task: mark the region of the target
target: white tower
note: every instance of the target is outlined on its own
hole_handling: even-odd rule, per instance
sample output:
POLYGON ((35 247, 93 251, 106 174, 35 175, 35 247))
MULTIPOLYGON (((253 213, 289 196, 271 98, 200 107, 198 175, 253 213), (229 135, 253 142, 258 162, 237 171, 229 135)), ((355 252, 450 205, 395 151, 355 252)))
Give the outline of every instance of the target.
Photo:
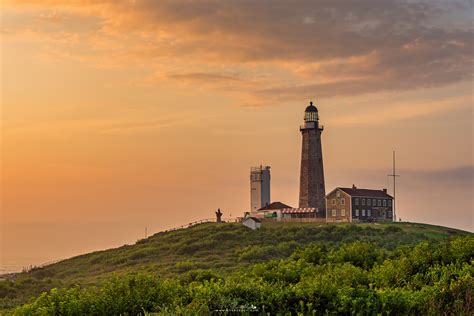
POLYGON ((270 166, 260 166, 258 167, 251 167, 250 177, 251 199, 251 212, 255 211, 265 206, 270 203, 270 166))

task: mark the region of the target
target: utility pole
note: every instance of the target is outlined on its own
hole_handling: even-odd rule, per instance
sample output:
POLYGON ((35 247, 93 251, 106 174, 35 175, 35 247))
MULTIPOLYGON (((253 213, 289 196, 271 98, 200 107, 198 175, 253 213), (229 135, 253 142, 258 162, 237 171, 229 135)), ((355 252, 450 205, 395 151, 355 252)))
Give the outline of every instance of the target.
POLYGON ((388 175, 389 177, 393 177, 393 221, 396 222, 396 209, 395 205, 396 201, 396 177, 400 177, 401 176, 396 174, 395 161, 395 149, 393 152, 393 170, 392 174, 388 175))

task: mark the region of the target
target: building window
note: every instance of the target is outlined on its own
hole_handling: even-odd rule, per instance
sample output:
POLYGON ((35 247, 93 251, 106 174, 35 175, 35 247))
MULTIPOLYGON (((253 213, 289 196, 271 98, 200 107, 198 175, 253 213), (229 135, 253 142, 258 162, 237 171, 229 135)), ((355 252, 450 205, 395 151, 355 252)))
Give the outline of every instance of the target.
POLYGON ((365 209, 363 209, 362 211, 362 215, 364 218, 365 214, 365 209))
POLYGON ((341 205, 345 205, 345 199, 341 199, 340 201, 341 205))
POLYGON ((337 211, 338 210, 334 209, 332 211, 332 216, 335 217, 336 217, 337 213, 337 211))
POLYGON ((358 217, 359 215, 359 209, 355 209, 355 216, 358 217))
POLYGON ((340 191, 337 191, 336 194, 337 197, 340 197, 340 191))
POLYGON ((388 206, 392 206, 392 200, 388 200, 388 206))
POLYGON ((367 205, 370 206, 371 206, 371 199, 367 199, 367 205))
POLYGON ((332 199, 332 205, 336 205, 336 199, 332 199))
POLYGON ((387 206, 387 202, 384 198, 383 202, 383 206, 387 206))
POLYGON ((371 211, 369 208, 367 211, 367 216, 371 217, 369 216, 371 216, 371 211))
POLYGON ((381 206, 381 200, 379 198, 378 202, 378 206, 381 206))
POLYGON ((373 199, 372 201, 372 205, 375 206, 376 206, 376 199, 373 199))
POLYGON ((341 216, 343 217, 347 216, 345 214, 345 209, 341 209, 341 216))
POLYGON ((387 216, 388 218, 392 218, 392 211, 388 211, 387 214, 387 216))
POLYGON ((365 205, 366 201, 365 199, 362 199, 362 205, 365 205))
POLYGON ((355 205, 359 205, 359 198, 356 198, 355 201, 355 205))

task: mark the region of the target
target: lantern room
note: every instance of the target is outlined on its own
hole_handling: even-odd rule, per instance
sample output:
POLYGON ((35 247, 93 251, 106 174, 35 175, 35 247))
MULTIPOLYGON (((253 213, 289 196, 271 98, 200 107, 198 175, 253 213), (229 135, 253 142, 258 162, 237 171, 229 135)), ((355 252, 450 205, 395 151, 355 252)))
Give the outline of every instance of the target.
POLYGON ((314 106, 312 100, 307 108, 306 107, 304 121, 307 122, 317 122, 319 119, 318 115, 318 111, 316 107, 314 106))

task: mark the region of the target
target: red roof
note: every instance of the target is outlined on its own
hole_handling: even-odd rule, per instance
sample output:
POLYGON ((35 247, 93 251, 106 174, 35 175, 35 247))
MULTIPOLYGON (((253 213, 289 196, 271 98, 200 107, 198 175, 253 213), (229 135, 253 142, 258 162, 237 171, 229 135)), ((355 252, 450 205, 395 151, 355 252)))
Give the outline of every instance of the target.
POLYGON ((258 211, 269 210, 276 210, 288 208, 291 208, 291 206, 289 206, 283 203, 279 202, 272 202, 272 203, 265 206, 259 209, 258 210, 258 211))
POLYGON ((393 197, 389 195, 383 190, 364 189, 354 188, 338 188, 340 189, 351 196, 356 197, 360 197, 381 198, 388 198, 393 199, 393 197))
POLYGON ((314 213, 318 211, 318 209, 316 208, 284 208, 286 209, 282 209, 282 213, 284 214, 299 213, 314 213))

